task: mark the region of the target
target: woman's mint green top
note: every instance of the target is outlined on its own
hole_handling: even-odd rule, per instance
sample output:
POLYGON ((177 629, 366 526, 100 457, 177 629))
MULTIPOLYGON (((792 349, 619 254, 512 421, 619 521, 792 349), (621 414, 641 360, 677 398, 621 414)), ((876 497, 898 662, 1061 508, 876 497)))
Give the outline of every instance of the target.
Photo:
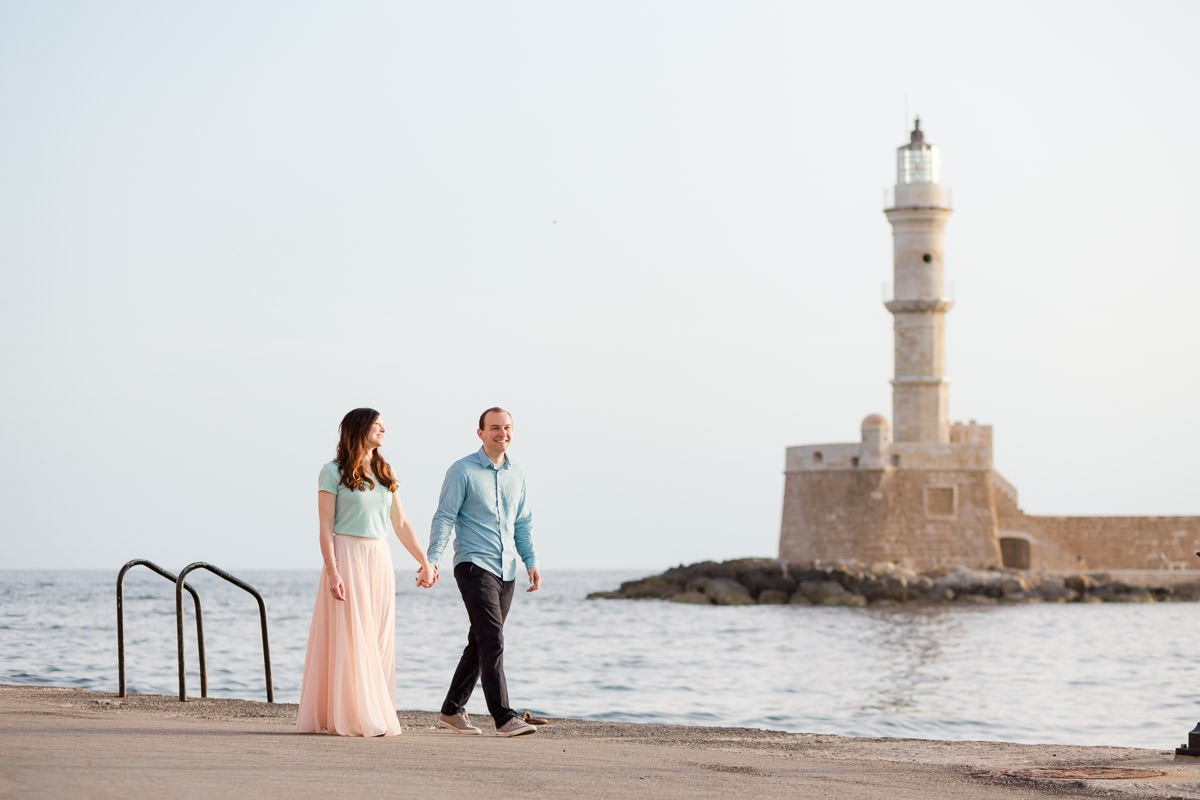
POLYGON ((333 531, 335 534, 377 539, 387 538, 390 529, 390 510, 393 494, 375 478, 375 488, 358 491, 351 490, 341 483, 341 472, 336 462, 329 462, 322 467, 319 477, 319 490, 336 495, 333 531))

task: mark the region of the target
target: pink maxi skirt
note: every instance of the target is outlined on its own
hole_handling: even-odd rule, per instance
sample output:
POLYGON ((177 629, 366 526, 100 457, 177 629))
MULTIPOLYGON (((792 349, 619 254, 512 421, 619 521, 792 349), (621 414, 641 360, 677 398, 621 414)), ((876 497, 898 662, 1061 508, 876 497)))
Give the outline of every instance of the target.
POLYGON ((334 535, 335 554, 346 593, 346 601, 336 600, 331 594, 326 570, 322 570, 309 633, 296 731, 351 736, 400 735, 395 702, 395 577, 387 540, 341 535, 334 535))

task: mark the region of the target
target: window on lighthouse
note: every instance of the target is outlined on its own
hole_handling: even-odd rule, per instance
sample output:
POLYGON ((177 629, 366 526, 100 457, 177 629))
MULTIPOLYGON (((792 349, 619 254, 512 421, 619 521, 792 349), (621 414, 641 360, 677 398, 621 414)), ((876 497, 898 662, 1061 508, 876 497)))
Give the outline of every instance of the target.
POLYGON ((923 146, 905 146, 898 149, 897 184, 928 183, 936 183, 939 179, 939 162, 938 151, 931 145, 923 146))

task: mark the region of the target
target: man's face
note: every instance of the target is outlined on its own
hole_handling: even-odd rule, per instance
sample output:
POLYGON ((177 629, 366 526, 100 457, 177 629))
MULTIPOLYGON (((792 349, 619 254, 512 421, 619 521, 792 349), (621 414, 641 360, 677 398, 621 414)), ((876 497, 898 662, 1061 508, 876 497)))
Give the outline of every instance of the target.
POLYGON ((484 417, 484 427, 477 432, 489 457, 494 459, 505 453, 512 439, 513 425, 510 415, 505 412, 492 411, 484 417))

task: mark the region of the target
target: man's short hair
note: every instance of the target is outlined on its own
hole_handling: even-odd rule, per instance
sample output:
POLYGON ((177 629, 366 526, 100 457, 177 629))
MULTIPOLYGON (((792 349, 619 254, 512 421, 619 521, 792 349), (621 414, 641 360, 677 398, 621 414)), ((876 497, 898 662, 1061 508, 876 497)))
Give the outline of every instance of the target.
POLYGON ((506 414, 510 416, 510 420, 512 415, 503 408, 499 407, 492 407, 485 410, 480 416, 478 426, 478 430, 483 431, 486 417, 490 413, 497 412, 506 414))

